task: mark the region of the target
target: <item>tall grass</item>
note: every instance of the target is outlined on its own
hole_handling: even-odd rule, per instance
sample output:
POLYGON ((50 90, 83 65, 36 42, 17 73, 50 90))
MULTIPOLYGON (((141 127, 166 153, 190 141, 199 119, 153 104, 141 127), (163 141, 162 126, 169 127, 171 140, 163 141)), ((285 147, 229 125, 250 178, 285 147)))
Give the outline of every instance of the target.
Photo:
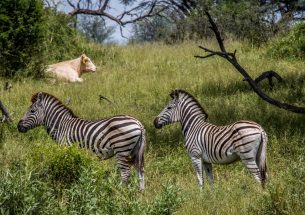
MULTIPOLYGON (((14 82, 12 92, 0 91, 1 99, 13 115, 14 121, 13 125, 0 124, 1 128, 0 167, 1 171, 0 200, 0 211, 13 213, 96 214, 279 214, 301 214, 304 210, 304 170, 305 117, 279 109, 260 100, 233 67, 222 59, 216 58, 201 60, 192 57, 201 52, 194 43, 189 42, 180 45, 166 46, 162 44, 153 44, 131 45, 120 47, 111 46, 107 47, 92 46, 87 53, 98 67, 97 73, 84 75, 85 80, 82 84, 51 83, 44 81, 25 80, 20 82, 14 82), (152 121, 168 101, 170 91, 177 88, 182 88, 193 94, 200 102, 209 114, 209 122, 220 125, 243 119, 256 121, 264 127, 269 137, 268 150, 268 171, 269 180, 265 191, 259 186, 240 161, 230 165, 213 165, 215 184, 213 189, 206 183, 203 191, 199 190, 191 163, 183 147, 183 139, 179 125, 170 126, 158 131, 154 129, 152 121), (56 145, 41 127, 24 134, 17 133, 16 124, 30 104, 30 96, 39 91, 45 91, 54 95, 62 100, 71 99, 69 106, 80 118, 96 119, 119 114, 127 114, 135 116, 145 125, 147 132, 147 144, 145 157, 146 190, 142 193, 138 192, 135 171, 128 187, 121 186, 114 159, 99 161, 92 153, 74 147, 70 148, 56 145), (100 94, 107 97, 112 103, 99 99, 100 94), (69 173, 70 177, 60 178, 61 173, 69 173)), ((231 41, 227 45, 229 49, 238 49, 237 56, 243 66, 248 70, 252 77, 258 76, 261 72, 272 69, 278 71, 286 81, 282 84, 277 84, 274 90, 270 91, 267 83, 262 83, 262 88, 273 97, 300 105, 305 106, 305 87, 302 81, 305 63, 301 61, 272 60, 264 57, 264 49, 254 49, 239 43, 231 41)), ((202 45, 216 48, 216 44, 207 40, 202 45)), ((4 85, 4 80, 0 80, 0 85, 4 85)))

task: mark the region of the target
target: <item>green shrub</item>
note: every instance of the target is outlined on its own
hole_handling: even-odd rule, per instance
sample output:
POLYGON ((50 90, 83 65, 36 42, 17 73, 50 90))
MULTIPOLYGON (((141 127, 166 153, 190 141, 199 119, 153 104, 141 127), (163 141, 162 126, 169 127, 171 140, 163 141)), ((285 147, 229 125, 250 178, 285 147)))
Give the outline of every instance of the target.
POLYGON ((22 167, 12 170, 0 172, 0 214, 47 214, 47 211, 55 212, 57 204, 53 196, 52 190, 47 186, 47 184, 37 179, 37 173, 32 171, 28 171, 22 167))
POLYGON ((47 165, 47 171, 46 169, 47 176, 51 182, 55 187, 64 188, 68 187, 80 177, 81 173, 86 165, 87 164, 87 160, 82 155, 80 151, 76 146, 71 146, 73 147, 69 147, 63 148, 56 154, 54 156, 46 165, 47 165))
POLYGON ((155 199, 152 205, 150 205, 149 209, 148 214, 154 215, 158 215, 160 214, 165 215, 169 215, 174 213, 179 207, 183 200, 182 199, 179 195, 179 191, 180 191, 177 187, 168 183, 169 184, 164 185, 161 193, 155 197, 155 199))
POLYGON ((275 58, 298 59, 305 59, 305 23, 300 23, 295 25, 291 31, 287 34, 280 36, 271 43, 268 49, 267 54, 268 55, 275 58))
POLYGON ((43 64, 44 42, 45 34, 43 1, 39 0, 2 0, 0 3, 0 56, 1 60, 0 69, 0 76, 9 78, 16 77, 24 77, 29 76, 37 78, 42 76, 42 72, 44 68, 43 64))
MULTIPOLYGON (((48 21, 46 24, 46 52, 48 56, 47 62, 49 62, 66 59, 77 56, 80 56, 83 51, 85 44, 85 39, 78 33, 74 27, 76 21, 71 17, 63 13, 55 11, 51 9, 47 9, 45 12, 45 16, 48 21)), ((88 46, 88 44, 85 45, 88 46)))

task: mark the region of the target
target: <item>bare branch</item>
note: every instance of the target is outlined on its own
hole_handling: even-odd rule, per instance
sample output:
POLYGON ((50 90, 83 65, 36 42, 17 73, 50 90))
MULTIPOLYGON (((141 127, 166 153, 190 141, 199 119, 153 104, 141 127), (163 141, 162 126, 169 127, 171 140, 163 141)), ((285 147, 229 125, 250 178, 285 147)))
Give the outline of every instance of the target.
MULTIPOLYGON (((66 0, 68 4, 72 7, 72 11, 67 14, 74 16, 80 14, 84 14, 98 16, 102 16, 107 18, 115 22, 121 26, 124 26, 128 24, 133 23, 150 18, 154 16, 161 15, 162 12, 166 10, 178 8, 172 3, 174 0, 159 0, 141 1, 133 7, 120 13, 119 15, 115 16, 111 13, 113 12, 108 10, 111 9, 109 5, 111 1, 109 0, 103 0, 105 1, 100 0, 95 4, 91 1, 87 0, 86 4, 81 2, 84 0, 77 0, 77 3, 73 3, 72 0, 66 0)), ((191 8, 195 1, 193 0, 189 0, 182 3, 186 9, 187 7, 191 8)))
POLYGON ((236 55, 236 51, 235 49, 234 53, 230 53, 226 52, 223 42, 216 24, 215 23, 208 12, 206 10, 206 15, 207 15, 213 31, 217 39, 221 52, 211 50, 201 46, 199 47, 209 53, 211 53, 205 56, 196 56, 194 57, 201 58, 205 58, 217 55, 224 58, 230 62, 242 75, 244 78, 249 84, 256 94, 265 101, 280 108, 296 113, 300 113, 305 114, 305 108, 296 106, 280 101, 277 100, 265 94, 257 84, 246 71, 238 62, 235 56, 236 55))
POLYGON ((223 39, 222 39, 219 31, 218 28, 208 12, 207 11, 205 12, 208 17, 209 21, 210 21, 211 27, 210 27, 214 32, 219 45, 221 51, 225 53, 226 53, 226 51, 223 43, 223 39))
POLYGON ((75 11, 76 7, 70 0, 67 0, 67 2, 75 11))

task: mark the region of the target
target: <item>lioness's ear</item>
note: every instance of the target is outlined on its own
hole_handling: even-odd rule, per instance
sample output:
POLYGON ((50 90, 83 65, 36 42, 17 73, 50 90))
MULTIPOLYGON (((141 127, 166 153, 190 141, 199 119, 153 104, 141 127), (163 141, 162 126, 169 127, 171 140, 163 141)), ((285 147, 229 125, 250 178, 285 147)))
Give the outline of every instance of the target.
POLYGON ((84 54, 82 54, 81 57, 81 61, 84 65, 87 61, 88 57, 84 54))

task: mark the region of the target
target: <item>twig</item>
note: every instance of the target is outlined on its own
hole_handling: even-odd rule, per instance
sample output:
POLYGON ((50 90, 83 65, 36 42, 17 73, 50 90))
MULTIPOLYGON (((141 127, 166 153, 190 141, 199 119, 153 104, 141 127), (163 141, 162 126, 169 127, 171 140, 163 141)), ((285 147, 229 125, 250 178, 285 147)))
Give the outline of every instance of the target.
POLYGON ((99 99, 100 101, 105 100, 111 104, 112 104, 114 103, 104 96, 100 95, 99 95, 99 99))

